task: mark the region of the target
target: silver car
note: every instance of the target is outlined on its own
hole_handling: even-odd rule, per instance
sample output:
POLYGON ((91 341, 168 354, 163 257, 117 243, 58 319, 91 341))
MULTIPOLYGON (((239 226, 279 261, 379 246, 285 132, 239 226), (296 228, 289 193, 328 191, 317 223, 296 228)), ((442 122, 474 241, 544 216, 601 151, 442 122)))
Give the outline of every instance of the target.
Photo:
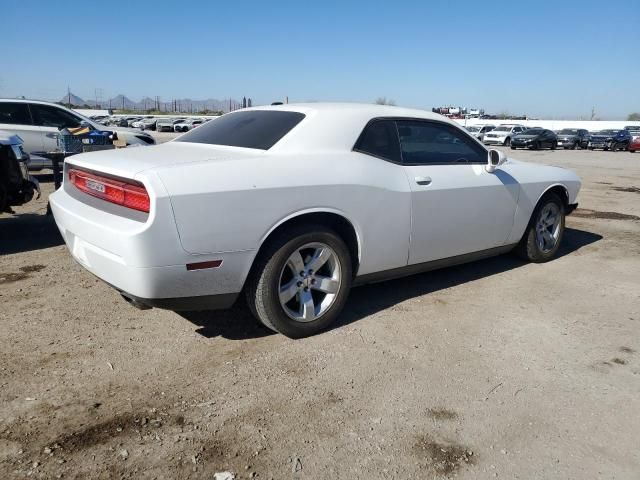
MULTIPOLYGON (((16 99, 0 99, 0 129, 19 135, 24 140, 24 147, 27 152, 50 152, 56 150, 59 130, 65 128, 73 128, 85 125, 98 130, 106 130, 105 126, 63 106, 47 102, 16 99)), ((125 140, 127 145, 150 145, 155 144, 154 138, 149 134, 136 129, 110 126, 107 130, 117 132, 119 140, 125 140)))

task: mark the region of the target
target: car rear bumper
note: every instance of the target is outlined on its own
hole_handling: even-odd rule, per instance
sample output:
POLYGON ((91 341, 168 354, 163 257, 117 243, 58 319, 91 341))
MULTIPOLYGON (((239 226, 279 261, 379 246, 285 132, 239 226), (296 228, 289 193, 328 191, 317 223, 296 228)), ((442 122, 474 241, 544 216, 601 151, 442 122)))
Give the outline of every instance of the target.
POLYGON ((88 205, 66 191, 63 187, 50 196, 51 207, 56 223, 69 250, 75 260, 87 270, 116 289, 133 303, 177 310, 198 310, 216 308, 225 308, 232 305, 241 290, 255 255, 255 251, 227 252, 195 255, 187 252, 181 246, 173 217, 158 215, 158 211, 147 223, 119 217, 88 205), (216 260, 221 264, 208 268, 192 268, 196 264, 216 260))
POLYGON ((490 138, 489 138, 485 136, 483 143, 490 145, 502 145, 505 143, 506 137, 490 138))

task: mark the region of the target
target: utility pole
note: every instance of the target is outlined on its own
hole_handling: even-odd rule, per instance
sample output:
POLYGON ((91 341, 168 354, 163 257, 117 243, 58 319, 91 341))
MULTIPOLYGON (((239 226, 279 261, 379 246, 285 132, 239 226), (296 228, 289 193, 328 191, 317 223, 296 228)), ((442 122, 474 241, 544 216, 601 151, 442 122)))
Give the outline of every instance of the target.
POLYGON ((71 95, 70 91, 70 87, 68 85, 68 108, 71 108, 71 99, 70 95, 71 95))

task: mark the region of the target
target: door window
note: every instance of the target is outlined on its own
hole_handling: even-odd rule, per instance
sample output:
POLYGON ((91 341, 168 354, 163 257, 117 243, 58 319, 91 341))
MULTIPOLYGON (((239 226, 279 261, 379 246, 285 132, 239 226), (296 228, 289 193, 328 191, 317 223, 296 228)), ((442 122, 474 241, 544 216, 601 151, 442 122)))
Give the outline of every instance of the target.
POLYGON ((483 164, 487 162, 487 153, 485 149, 470 137, 452 126, 437 122, 406 120, 398 120, 397 125, 401 148, 402 162, 409 165, 442 164, 479 163, 483 164))
POLYGON ((392 120, 377 120, 368 124, 364 130, 355 146, 354 150, 395 162, 401 162, 400 147, 395 122, 392 120))
POLYGON ((0 124, 27 125, 32 125, 31 117, 27 103, 13 102, 0 102, 0 124))
POLYGON ((59 128, 75 128, 80 126, 81 119, 70 113, 62 109, 47 105, 33 104, 31 106, 36 126, 54 127, 59 128))

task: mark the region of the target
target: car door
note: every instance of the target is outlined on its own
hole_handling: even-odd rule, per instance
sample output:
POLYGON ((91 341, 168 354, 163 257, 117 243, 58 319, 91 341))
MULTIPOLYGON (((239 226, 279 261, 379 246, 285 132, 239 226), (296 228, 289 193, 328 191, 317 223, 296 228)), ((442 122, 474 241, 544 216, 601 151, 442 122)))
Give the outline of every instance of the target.
POLYGON ((21 137, 24 143, 23 146, 26 152, 42 151, 43 147, 41 131, 34 124, 29 107, 28 103, 24 102, 0 102, 0 130, 2 130, 14 133, 21 137))
POLYGON ((407 174, 411 190, 412 207, 411 216, 412 224, 409 257, 409 265, 471 253, 505 245, 511 232, 520 187, 515 179, 501 169, 489 174, 485 169, 488 154, 487 150, 455 126, 439 121, 402 119, 396 121, 401 149, 401 161, 407 174))
POLYGON ((75 128, 80 126, 82 119, 63 109, 50 105, 33 103, 30 106, 35 125, 40 129, 44 151, 49 152, 56 150, 58 145, 57 142, 59 131, 64 128, 75 128))

